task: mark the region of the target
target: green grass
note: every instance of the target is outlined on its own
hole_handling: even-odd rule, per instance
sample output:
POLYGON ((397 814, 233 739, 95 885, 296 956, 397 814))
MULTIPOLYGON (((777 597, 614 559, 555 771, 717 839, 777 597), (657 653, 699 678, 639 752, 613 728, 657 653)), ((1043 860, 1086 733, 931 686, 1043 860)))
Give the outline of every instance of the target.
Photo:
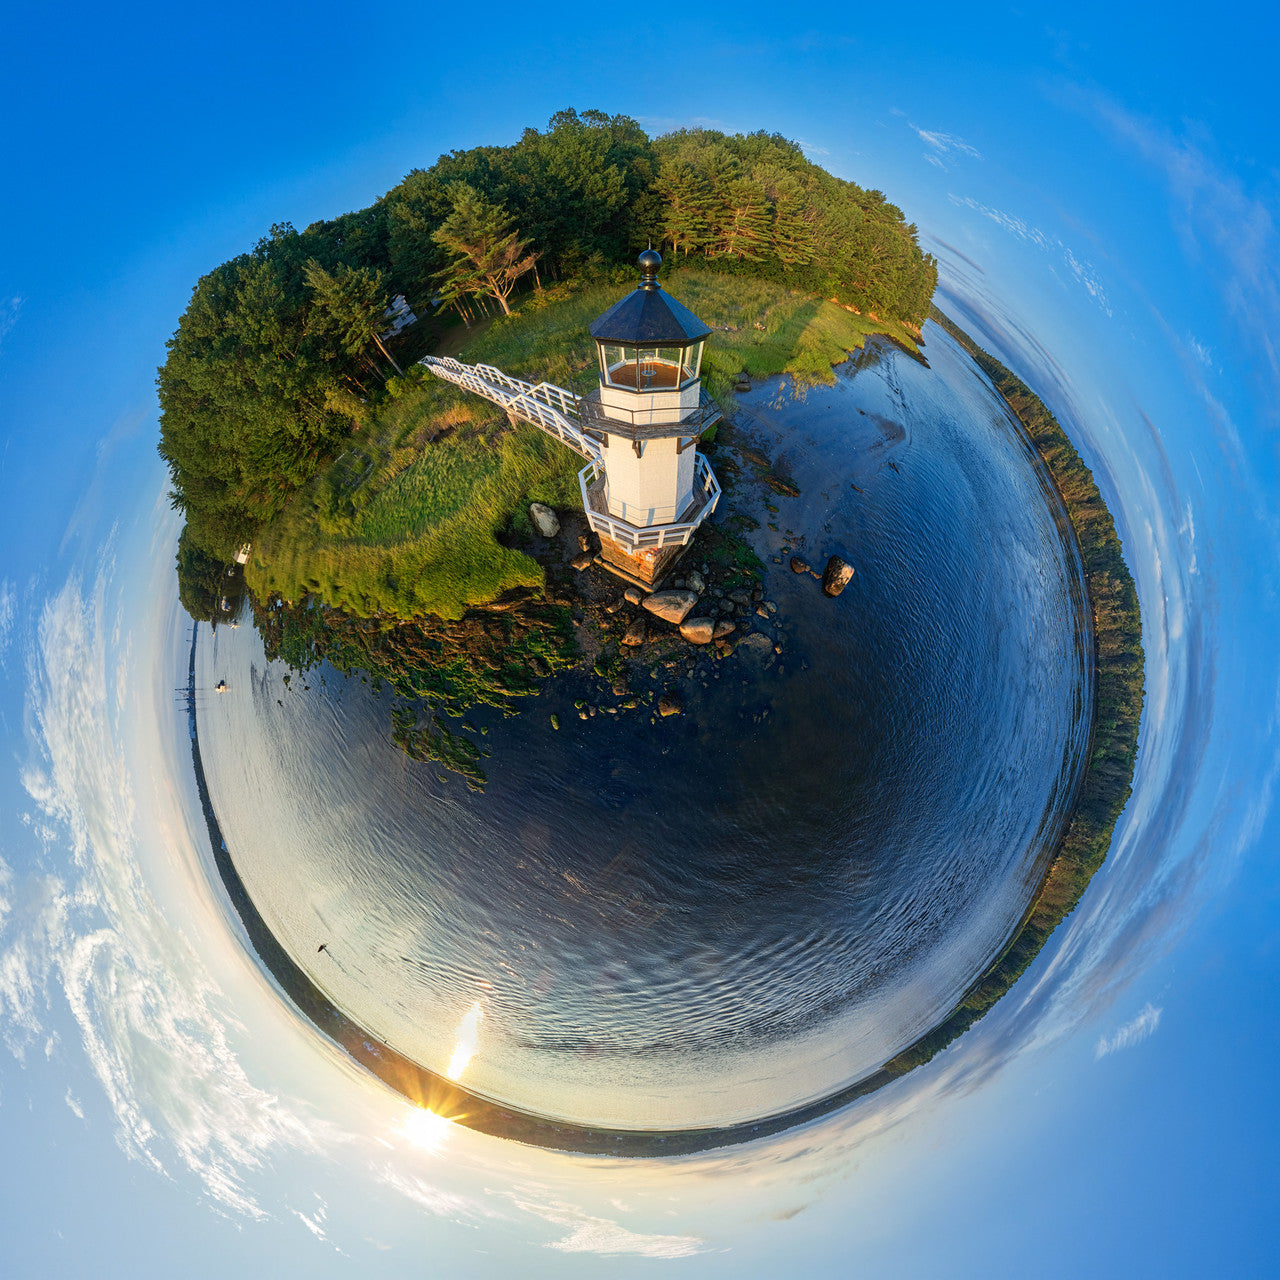
MULTIPOLYGON (((580 507, 577 455, 530 426, 512 429, 495 406, 415 369, 393 383, 370 424, 259 534, 245 576, 259 598, 316 599, 356 616, 457 618, 515 588, 541 589, 543 572, 529 556, 501 545, 500 534, 527 532, 527 505, 536 500, 560 509, 580 507)), ((727 404, 733 375, 744 371, 756 377, 788 373, 805 382, 832 381, 832 368, 874 333, 887 333, 914 351, 912 336, 903 326, 878 323, 836 305, 765 281, 696 269, 671 271, 665 286, 713 327, 702 369, 709 390, 727 404)), ((626 292, 631 276, 626 281, 562 286, 524 297, 514 316, 486 324, 462 340, 458 357, 469 363, 491 363, 517 376, 586 389, 595 382, 595 351, 587 326, 626 292)))
POLYGON ((447 385, 432 382, 409 386, 387 404, 362 439, 316 478, 256 540, 245 576, 259 598, 275 595, 294 602, 310 595, 352 614, 408 618, 429 614, 450 620, 515 588, 541 589, 543 570, 529 556, 501 545, 497 536, 519 523, 528 501, 539 500, 560 507, 577 504, 577 456, 532 427, 512 428, 492 405, 447 385))
MULTIPOLYGON (((759 378, 788 372, 803 382, 833 382, 833 369, 874 334, 887 334, 915 353, 919 349, 910 330, 897 323, 877 321, 804 293, 783 289, 774 282, 694 268, 680 268, 664 274, 663 287, 713 328, 702 363, 704 381, 713 395, 725 399, 734 375, 742 371, 759 378)), ((459 360, 489 363, 533 381, 550 381, 584 390, 595 382, 595 348, 587 332, 589 323, 625 294, 626 285, 611 281, 563 292, 559 299, 541 306, 536 295, 527 295, 515 315, 494 322, 460 347, 459 360)))

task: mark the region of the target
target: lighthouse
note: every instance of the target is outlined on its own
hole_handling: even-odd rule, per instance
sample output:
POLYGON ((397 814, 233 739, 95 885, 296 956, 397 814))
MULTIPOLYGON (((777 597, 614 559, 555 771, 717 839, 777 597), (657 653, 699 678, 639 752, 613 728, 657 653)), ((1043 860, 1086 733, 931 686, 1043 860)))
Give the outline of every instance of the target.
POLYGON ((510 416, 541 428, 588 459, 578 478, 587 522, 601 539, 600 561, 616 576, 650 589, 667 573, 716 506, 722 490, 709 464, 696 447, 701 435, 722 417, 718 406, 701 385, 701 363, 710 328, 663 289, 656 279, 662 257, 648 249, 638 258, 641 274, 638 286, 595 320, 588 328, 596 346, 599 384, 585 397, 550 383, 529 384, 489 365, 466 365, 447 357, 424 357, 421 363, 437 374, 502 406, 510 416))
POLYGON ((601 444, 601 461, 596 475, 584 476, 583 497, 589 521, 601 536, 603 561, 614 571, 647 587, 657 581, 689 542, 694 528, 709 514, 720 494, 714 475, 696 448, 700 435, 721 417, 718 407, 701 386, 701 362, 710 327, 663 289, 656 279, 662 257, 648 249, 639 256, 641 275, 638 287, 595 320, 588 329, 597 349, 599 387, 578 402, 580 425, 601 444))

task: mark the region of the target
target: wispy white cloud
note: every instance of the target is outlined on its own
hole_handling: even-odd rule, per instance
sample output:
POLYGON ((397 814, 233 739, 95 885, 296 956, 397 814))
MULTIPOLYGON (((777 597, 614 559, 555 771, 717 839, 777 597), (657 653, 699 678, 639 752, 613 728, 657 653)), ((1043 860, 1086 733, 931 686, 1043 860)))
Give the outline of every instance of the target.
POLYGON ((2 857, 0 857, 0 934, 2 934, 6 920, 12 912, 13 907, 12 896, 13 873, 2 857))
POLYGON ((314 1212, 310 1214, 305 1213, 295 1208, 291 1211, 319 1241, 325 1242, 329 1240, 328 1232, 326 1227, 327 1207, 323 1200, 317 1195, 317 1206, 314 1212))
POLYGON ((61 883, 55 878, 33 876, 19 882, 9 867, 0 859, 0 1033, 7 1049, 20 1063, 26 1060, 27 1049, 48 1037, 41 1012, 44 978, 49 966, 50 938, 59 935, 67 901, 61 883))
POLYGON ((908 120, 909 127, 926 145, 928 149, 923 154, 923 158, 928 162, 940 168, 949 169, 953 167, 955 157, 960 156, 981 160, 983 155, 977 148, 958 136, 941 131, 923 129, 908 120))
POLYGON ((1118 1051, 1133 1047, 1150 1037, 1158 1028, 1163 1010, 1148 1002, 1135 1017, 1120 1027, 1109 1036, 1100 1037, 1095 1047, 1095 1059, 1100 1059, 1118 1051))
POLYGON ((114 720, 118 708, 109 693, 107 642, 111 632, 102 577, 89 595, 73 580, 43 609, 30 668, 31 713, 41 750, 24 772, 25 787, 49 824, 69 842, 75 879, 64 889, 52 883, 36 924, 6 950, 0 989, 6 1020, 30 1029, 37 1021, 36 1004, 58 988, 74 1018, 85 1053, 115 1115, 118 1142, 128 1154, 160 1173, 175 1163, 195 1174, 213 1201, 252 1217, 265 1216, 245 1180, 282 1148, 313 1150, 325 1128, 250 1079, 231 1043, 229 1010, 185 937, 166 920, 143 882, 136 863, 133 789, 114 720))
POLYGON ((1275 334, 1280 323, 1280 237, 1269 202, 1248 190, 1239 174, 1222 170, 1210 157, 1208 141, 1187 128, 1181 134, 1136 115, 1106 94, 1076 89, 1069 95, 1162 174, 1174 201, 1175 226, 1192 266, 1210 266, 1205 276, 1215 282, 1246 343, 1262 354, 1273 380, 1280 377, 1280 355, 1275 334))
POLYGON ((666 1259, 687 1257, 704 1251, 705 1242, 697 1236, 645 1233, 635 1232, 611 1220, 586 1214, 566 1203, 542 1204, 523 1202, 520 1207, 567 1231, 561 1239, 549 1243, 546 1247, 563 1252, 590 1253, 602 1256, 634 1255, 666 1259))
POLYGON ((1211 349, 1192 335, 1188 335, 1186 339, 1186 347, 1196 360, 1206 367, 1211 369, 1215 367, 1215 363, 1211 349))
POLYGON ((0 661, 2 661, 9 647, 16 616, 16 594, 13 583, 6 578, 0 581, 0 661))
POLYGON ((9 333, 17 323, 19 314, 25 301, 21 296, 11 295, 0 300, 0 344, 2 344, 9 333))
POLYGON ((381 1183, 406 1199, 418 1208, 439 1217, 457 1220, 498 1217, 497 1212, 468 1196, 426 1180, 417 1174, 410 1173, 390 1163, 375 1168, 375 1175, 381 1183))
POLYGON ((1064 264, 1072 276, 1108 317, 1113 316, 1113 311, 1097 270, 1088 261, 1081 258, 1059 238, 1050 235, 1023 219, 982 203, 971 197, 962 197, 949 192, 949 200, 955 205, 968 208, 990 220, 1015 237, 1042 250, 1056 258, 1064 264))

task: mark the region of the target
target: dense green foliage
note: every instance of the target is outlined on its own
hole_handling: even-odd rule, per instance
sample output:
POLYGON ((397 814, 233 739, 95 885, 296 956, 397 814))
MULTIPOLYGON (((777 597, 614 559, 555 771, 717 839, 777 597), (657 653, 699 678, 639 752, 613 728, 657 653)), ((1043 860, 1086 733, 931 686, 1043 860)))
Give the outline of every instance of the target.
POLYGON ((244 577, 238 566, 228 567, 225 561, 204 551, 191 537, 189 529, 184 528, 180 535, 176 555, 181 605, 195 621, 213 622, 229 614, 231 610, 222 604, 238 607, 244 590, 244 577))
POLYGON ((658 175, 654 188, 661 211, 661 242, 683 258, 696 253, 719 265, 764 275, 880 317, 920 324, 927 314, 936 282, 936 264, 919 250, 916 229, 883 194, 837 178, 807 160, 798 145, 779 136, 759 133, 729 137, 709 130, 683 130, 657 139, 658 175))
POLYGON ((492 299, 503 309, 517 280, 552 285, 607 275, 647 243, 672 247, 683 260, 695 257, 718 269, 764 275, 892 322, 919 325, 926 313, 937 272, 899 211, 880 195, 829 176, 778 135, 727 136, 709 131, 684 132, 652 140, 633 119, 563 110, 542 131, 527 129, 517 143, 452 152, 408 177, 368 208, 298 230, 279 224, 251 250, 216 268, 198 282, 159 374, 163 455, 171 470, 175 505, 185 513, 192 540, 213 556, 229 559, 368 424, 396 366, 408 368, 433 344, 439 328, 429 319, 385 339, 378 334, 387 301, 402 293, 419 316, 430 316, 434 299, 476 311, 492 299))
POLYGON ((537 255, 528 251, 528 242, 520 237, 501 205, 486 199, 467 183, 459 181, 451 185, 452 211, 431 237, 449 258, 440 274, 439 300, 443 305, 455 305, 466 318, 470 316, 468 301, 483 304, 484 299, 493 298, 499 303, 504 314, 511 314, 508 299, 518 280, 533 269, 537 255))
POLYGON ((1143 699, 1144 660, 1138 599, 1111 516, 1088 469, 1051 412, 1023 382, 935 310, 933 317, 971 354, 1024 425, 1049 470, 1067 508, 1080 548, 1094 623, 1095 715, 1092 743, 1074 812, 1036 899, 1005 950, 946 1021, 885 1066, 885 1072, 898 1075, 930 1059, 977 1020, 1004 995, 1035 958, 1055 928, 1075 908, 1089 882, 1106 858, 1114 827, 1130 795, 1143 699))

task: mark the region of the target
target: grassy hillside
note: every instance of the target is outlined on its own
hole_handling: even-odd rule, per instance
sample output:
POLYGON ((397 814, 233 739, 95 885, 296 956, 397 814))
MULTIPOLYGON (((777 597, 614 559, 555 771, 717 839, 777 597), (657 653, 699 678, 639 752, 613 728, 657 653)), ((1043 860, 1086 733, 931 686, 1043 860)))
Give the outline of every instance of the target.
MULTIPOLYGON (((293 602, 311 596, 354 615, 455 619, 512 589, 542 587, 542 571, 530 557, 501 544, 504 532, 524 529, 529 501, 542 501, 556 508, 580 507, 577 455, 530 426, 512 429, 500 411, 480 398, 434 379, 420 369, 390 385, 393 393, 342 454, 320 471, 257 536, 245 576, 257 597, 279 596, 293 602)), ((915 350, 907 329, 873 321, 834 304, 747 277, 689 269, 671 273, 666 287, 714 328, 704 361, 704 377, 711 392, 725 398, 733 375, 789 373, 804 381, 831 381, 833 368, 872 333, 887 333, 915 350)), ((460 359, 493 364, 514 375, 586 389, 595 381, 595 353, 587 326, 635 282, 630 270, 619 281, 529 295, 514 316, 492 324, 461 345, 460 359)))
POLYGON ((559 507, 577 502, 577 456, 530 426, 513 430, 495 407, 448 385, 409 378, 403 391, 336 461, 319 473, 259 536, 246 569, 246 582, 261 599, 275 594, 293 602, 309 595, 355 615, 435 616, 451 619, 514 588, 540 588, 543 576, 535 561, 497 541, 526 503, 536 499, 559 507))
MULTIPOLYGON (((803 381, 832 382, 832 369, 873 334, 887 334, 914 352, 919 350, 908 326, 875 320, 804 292, 788 289, 773 281, 688 267, 662 273, 662 286, 713 329, 702 363, 704 382, 713 395, 726 396, 733 375, 743 371, 757 377, 789 372, 803 381)), ((457 357, 467 362, 487 362, 523 377, 568 385, 576 380, 579 390, 587 390, 596 380, 594 347, 587 326, 636 284, 634 268, 617 271, 612 280, 578 288, 560 288, 526 298, 517 315, 492 324, 471 341, 462 342, 457 357)))

